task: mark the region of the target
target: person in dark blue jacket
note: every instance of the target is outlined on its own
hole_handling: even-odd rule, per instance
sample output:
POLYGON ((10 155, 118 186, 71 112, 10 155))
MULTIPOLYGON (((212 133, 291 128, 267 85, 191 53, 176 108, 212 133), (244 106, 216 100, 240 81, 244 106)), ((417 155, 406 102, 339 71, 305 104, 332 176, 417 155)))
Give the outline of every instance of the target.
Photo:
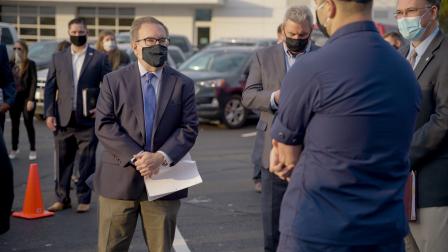
POLYGON ((12 205, 14 197, 13 176, 13 169, 9 159, 6 147, 4 142, 3 135, 4 112, 7 111, 14 100, 15 93, 14 82, 9 63, 6 47, 0 44, 0 92, 3 90, 2 98, 4 99, 0 104, 0 116, 3 116, 3 121, 0 130, 0 202, 3 202, 0 205, 0 235, 8 231, 10 226, 10 217, 12 205))
POLYGON ((280 228, 281 235, 278 251, 284 252, 307 251, 332 251, 341 252, 356 251, 399 252, 404 251, 403 239, 409 231, 403 203, 404 186, 410 169, 409 150, 420 102, 420 89, 411 67, 379 34, 371 17, 373 0, 316 0, 318 23, 323 33, 330 36, 326 45, 319 50, 302 56, 288 72, 282 84, 278 115, 273 125, 271 134, 274 139, 270 170, 282 178, 290 181, 281 205, 280 228))

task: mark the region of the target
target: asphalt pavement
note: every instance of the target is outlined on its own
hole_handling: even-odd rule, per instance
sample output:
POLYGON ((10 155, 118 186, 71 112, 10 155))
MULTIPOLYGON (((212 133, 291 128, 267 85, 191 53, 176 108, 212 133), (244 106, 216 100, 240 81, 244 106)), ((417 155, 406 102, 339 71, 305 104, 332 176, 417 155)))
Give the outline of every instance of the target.
MULTIPOLYGON (((237 130, 229 130, 219 126, 201 123, 199 136, 191 156, 197 161, 204 183, 190 189, 189 197, 183 200, 178 217, 178 234, 176 235, 175 246, 177 252, 257 252, 262 251, 262 227, 261 223, 260 194, 255 193, 251 179, 252 171, 250 156, 254 140, 254 122, 244 128, 237 130)), ((11 218, 11 230, 0 237, 0 251, 30 251, 34 252, 47 251, 90 252, 96 251, 97 235, 97 195, 93 197, 90 212, 78 215, 75 211, 77 204, 75 194, 72 190, 72 203, 74 208, 59 212, 53 217, 34 220, 11 218)), ((54 200, 53 136, 42 121, 35 121, 38 159, 41 187, 45 206, 49 206, 54 200)), ((30 162, 28 158, 29 144, 22 121, 18 158, 12 161, 14 168, 15 198, 13 208, 18 212, 22 207, 30 162)), ((132 252, 146 251, 146 247, 142 234, 140 225, 138 225, 130 248, 132 252)), ((11 138, 10 122, 7 122, 4 136, 6 144, 10 147, 11 138)), ((103 147, 99 146, 97 155, 98 157, 103 147)))

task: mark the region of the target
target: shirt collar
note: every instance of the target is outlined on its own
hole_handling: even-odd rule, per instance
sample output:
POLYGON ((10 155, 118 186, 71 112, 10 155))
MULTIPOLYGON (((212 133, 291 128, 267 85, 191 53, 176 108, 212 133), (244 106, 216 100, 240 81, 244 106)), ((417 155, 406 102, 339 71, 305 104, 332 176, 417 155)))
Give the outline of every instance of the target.
MULTIPOLYGON (((137 61, 140 75, 141 79, 147 72, 148 74, 148 72, 139 61, 138 59, 137 61)), ((159 68, 156 72, 152 72, 157 78, 158 79, 160 80, 161 79, 163 67, 161 68, 159 68)))
POLYGON ((81 55, 86 54, 87 48, 88 50, 88 44, 81 52, 77 53, 74 51, 72 47, 70 47, 71 53, 72 55, 76 55, 80 56, 81 55))
POLYGON ((300 53, 295 56, 292 55, 287 47, 285 42, 281 43, 283 44, 283 48, 285 53, 288 57, 292 57, 294 58, 299 56, 305 53, 306 53, 310 52, 311 48, 311 47, 312 42, 310 38, 306 48, 304 52, 300 53))
POLYGON ((426 38, 420 45, 415 48, 412 44, 411 42, 410 45, 410 51, 411 53, 414 49, 417 53, 417 55, 422 56, 426 51, 438 33, 439 32, 439 28, 437 27, 431 34, 431 35, 426 38))
POLYGON ((339 38, 352 33, 362 32, 367 31, 379 33, 373 21, 360 21, 358 22, 351 23, 342 27, 333 34, 329 39, 327 43, 328 44, 339 38))

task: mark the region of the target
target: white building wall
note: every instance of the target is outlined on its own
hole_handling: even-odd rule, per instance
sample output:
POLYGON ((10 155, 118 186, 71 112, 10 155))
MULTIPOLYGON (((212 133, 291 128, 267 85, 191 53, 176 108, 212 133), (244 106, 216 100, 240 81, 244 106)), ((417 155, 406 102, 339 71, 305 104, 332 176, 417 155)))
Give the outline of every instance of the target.
POLYGON ((149 16, 153 16, 161 21, 168 27, 170 34, 178 34, 186 36, 191 40, 189 41, 194 41, 193 36, 194 26, 193 28, 195 9, 188 6, 181 6, 177 7, 162 5, 141 5, 135 8, 136 17, 149 16))
MULTIPOLYGON (((151 15, 158 18, 167 25, 171 33, 185 35, 194 43, 197 23, 194 20, 195 10, 199 8, 208 8, 212 9, 213 17, 211 22, 205 22, 205 26, 210 26, 210 41, 220 38, 225 37, 244 37, 275 38, 277 25, 282 22, 284 13, 289 6, 296 4, 304 4, 309 6, 314 13, 315 7, 314 0, 210 0, 213 4, 204 4, 209 0, 203 1, 196 1, 197 4, 176 4, 174 0, 162 5, 160 2, 135 0, 128 2, 124 0, 120 1, 115 0, 107 4, 84 0, 79 2, 58 0, 44 1, 30 0, 26 1, 0 0, 5 3, 15 3, 33 5, 40 4, 56 6, 56 35, 57 39, 67 39, 67 24, 69 20, 75 17, 78 6, 99 6, 103 7, 111 6, 134 7, 136 17, 151 15)), ((393 12, 396 4, 396 0, 374 0, 374 17, 376 21, 395 25, 396 22, 393 16, 393 12)), ((203 21, 200 25, 204 25, 203 21)))
POLYGON ((74 18, 77 12, 77 5, 73 4, 65 4, 57 3, 59 4, 55 4, 56 10, 56 38, 59 40, 68 39, 69 35, 68 34, 68 22, 74 18))

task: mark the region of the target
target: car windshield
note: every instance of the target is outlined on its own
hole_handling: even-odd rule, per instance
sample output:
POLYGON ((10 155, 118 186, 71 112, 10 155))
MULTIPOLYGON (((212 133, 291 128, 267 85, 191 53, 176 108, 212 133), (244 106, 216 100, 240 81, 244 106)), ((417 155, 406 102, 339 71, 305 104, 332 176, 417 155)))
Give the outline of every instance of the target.
POLYGON ((35 61, 42 62, 48 62, 51 60, 52 54, 56 51, 57 47, 57 42, 55 41, 53 42, 39 42, 33 43, 30 47, 28 57, 29 55, 29 58, 35 61))
POLYGON ((246 51, 204 51, 201 53, 199 53, 194 56, 181 65, 179 69, 181 71, 190 71, 213 72, 217 72, 221 73, 228 72, 233 72, 238 70, 242 68, 246 63, 250 56, 250 52, 246 51))

